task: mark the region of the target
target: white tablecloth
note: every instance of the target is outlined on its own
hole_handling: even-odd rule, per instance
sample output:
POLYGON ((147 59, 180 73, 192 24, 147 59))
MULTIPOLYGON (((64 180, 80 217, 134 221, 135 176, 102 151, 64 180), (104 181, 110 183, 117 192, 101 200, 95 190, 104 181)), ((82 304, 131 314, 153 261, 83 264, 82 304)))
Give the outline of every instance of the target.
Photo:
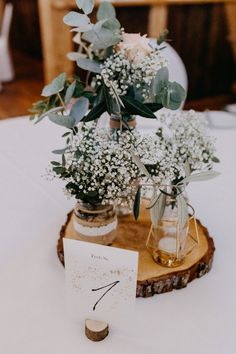
POLYGON ((56 247, 59 230, 74 202, 67 200, 62 191, 62 183, 55 181, 50 182, 41 177, 46 174, 45 168, 52 157, 51 150, 62 147, 60 133, 64 130, 46 121, 34 127, 25 117, 0 122, 0 282, 0 354, 109 354, 236 354, 236 169, 236 129, 211 131, 217 138, 217 148, 221 163, 218 169, 223 173, 216 180, 192 184, 189 194, 191 201, 197 211, 197 215, 208 228, 215 241, 216 253, 212 271, 204 277, 189 284, 187 288, 146 299, 138 298, 133 328, 111 329, 110 335, 103 342, 97 343, 89 342, 80 327, 68 319, 65 310, 65 293, 64 270, 57 258, 56 247))

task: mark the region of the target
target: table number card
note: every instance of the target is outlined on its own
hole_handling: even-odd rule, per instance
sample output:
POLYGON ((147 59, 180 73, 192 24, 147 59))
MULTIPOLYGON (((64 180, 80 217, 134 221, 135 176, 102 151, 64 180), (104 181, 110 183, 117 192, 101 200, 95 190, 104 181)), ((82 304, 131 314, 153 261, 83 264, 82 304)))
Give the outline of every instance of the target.
POLYGON ((67 306, 70 314, 78 320, 92 319, 106 322, 117 325, 122 322, 123 313, 127 319, 127 312, 132 310, 134 307, 136 295, 137 269, 138 265, 138 252, 131 251, 74 240, 68 239, 64 239, 64 245, 66 280, 67 306))

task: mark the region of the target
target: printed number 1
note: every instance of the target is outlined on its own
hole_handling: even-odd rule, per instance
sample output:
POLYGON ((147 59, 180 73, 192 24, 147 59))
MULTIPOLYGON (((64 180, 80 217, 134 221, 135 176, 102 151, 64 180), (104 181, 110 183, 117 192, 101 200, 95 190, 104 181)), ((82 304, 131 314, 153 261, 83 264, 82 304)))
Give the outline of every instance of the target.
POLYGON ((95 310, 97 305, 101 300, 111 289, 117 285, 120 281, 116 281, 114 282, 109 284, 105 286, 100 287, 95 289, 92 289, 92 291, 97 291, 103 289, 108 288, 105 292, 99 299, 95 304, 93 307, 93 311, 95 310))

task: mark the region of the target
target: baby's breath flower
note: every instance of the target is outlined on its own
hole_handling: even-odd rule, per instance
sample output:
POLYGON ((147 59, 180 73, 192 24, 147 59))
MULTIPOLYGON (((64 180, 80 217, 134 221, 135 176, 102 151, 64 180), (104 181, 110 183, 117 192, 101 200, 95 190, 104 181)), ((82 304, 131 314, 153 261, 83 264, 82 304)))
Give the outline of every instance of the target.
POLYGON ((86 123, 88 124, 79 126, 78 133, 69 144, 67 152, 65 153, 66 167, 71 176, 66 178, 67 182, 66 188, 67 194, 75 195, 79 199, 83 200, 94 191, 96 195, 96 201, 104 204, 115 200, 119 203, 125 197, 129 203, 132 201, 137 187, 136 180, 140 176, 140 172, 137 166, 132 159, 129 149, 135 145, 140 136, 136 131, 134 134, 127 132, 122 133, 118 132, 116 140, 112 139, 111 131, 107 129, 102 129, 96 130, 96 125, 93 123, 86 123))
POLYGON ((137 61, 130 61, 126 56, 124 50, 119 51, 106 59, 103 65, 101 75, 96 75, 96 81, 99 86, 102 80, 110 89, 110 95, 114 97, 114 90, 111 89, 111 85, 116 90, 118 94, 122 96, 127 94, 129 86, 133 86, 140 90, 144 100, 149 100, 149 94, 148 94, 150 86, 159 69, 163 67, 167 66, 167 60, 161 56, 159 51, 157 49, 153 49, 148 55, 144 56, 141 60, 137 61))
POLYGON ((67 181, 66 188, 67 194, 75 195, 77 199, 85 200, 90 195, 98 202, 105 204, 115 200, 119 203, 123 203, 124 197, 129 203, 133 200, 138 181, 142 178, 144 183, 150 183, 133 160, 133 153, 139 157, 157 184, 163 184, 176 183, 186 176, 186 162, 188 162, 191 172, 196 171, 211 170, 216 159, 215 154, 214 140, 208 136, 207 126, 203 114, 192 111, 175 113, 166 111, 157 113, 157 129, 153 134, 142 135, 136 130, 119 132, 119 130, 115 133, 108 129, 96 129, 96 123, 79 124, 78 133, 69 140, 64 160, 63 173, 59 176, 67 181))
POLYGON ((175 182, 186 176, 186 162, 188 161, 191 172, 195 171, 212 170, 215 158, 215 152, 214 139, 208 135, 207 124, 203 114, 191 110, 184 112, 181 111, 176 113, 164 111, 164 113, 159 113, 157 118, 160 125, 151 144, 150 139, 146 146, 146 156, 143 158, 152 166, 150 173, 162 184, 175 182))

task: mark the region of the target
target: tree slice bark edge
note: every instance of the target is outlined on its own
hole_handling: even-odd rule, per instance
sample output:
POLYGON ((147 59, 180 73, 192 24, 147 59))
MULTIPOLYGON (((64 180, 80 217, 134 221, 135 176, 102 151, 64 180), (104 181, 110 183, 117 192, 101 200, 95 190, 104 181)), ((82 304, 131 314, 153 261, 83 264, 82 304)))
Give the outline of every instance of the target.
POLYGON ((104 340, 108 335, 109 333, 109 327, 107 323, 88 319, 86 320, 85 321, 85 333, 88 339, 95 342, 104 340))

